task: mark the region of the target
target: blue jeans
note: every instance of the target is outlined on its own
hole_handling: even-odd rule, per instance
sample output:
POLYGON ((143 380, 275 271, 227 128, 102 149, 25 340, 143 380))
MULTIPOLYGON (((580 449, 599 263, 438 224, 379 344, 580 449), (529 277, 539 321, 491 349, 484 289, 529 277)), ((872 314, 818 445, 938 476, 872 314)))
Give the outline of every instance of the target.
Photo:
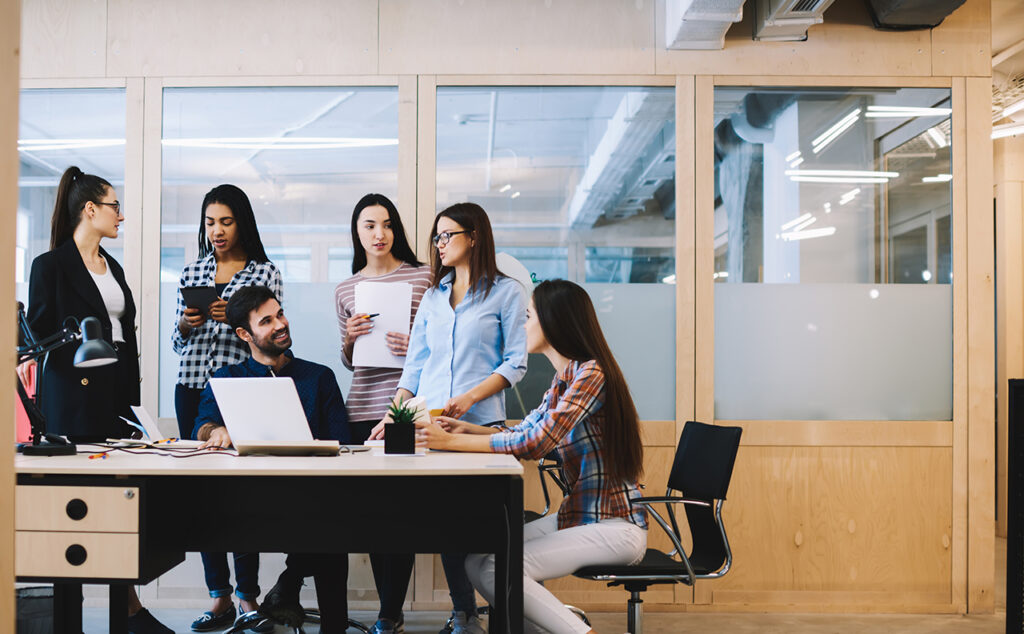
POLYGON ((239 599, 250 601, 255 601, 260 594, 258 582, 259 553, 233 553, 237 588, 233 588, 230 583, 230 571, 225 553, 213 553, 201 552, 204 569, 206 583, 210 596, 215 598, 230 595, 233 590, 239 599))

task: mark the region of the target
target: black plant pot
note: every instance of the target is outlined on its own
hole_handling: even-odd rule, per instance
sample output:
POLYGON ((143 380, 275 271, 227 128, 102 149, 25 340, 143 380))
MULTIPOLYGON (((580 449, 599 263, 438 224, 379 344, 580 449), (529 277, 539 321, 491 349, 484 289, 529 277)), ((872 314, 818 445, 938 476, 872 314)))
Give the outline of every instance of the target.
POLYGON ((415 453, 415 438, 416 426, 412 424, 389 423, 385 425, 385 454, 411 454, 415 453))

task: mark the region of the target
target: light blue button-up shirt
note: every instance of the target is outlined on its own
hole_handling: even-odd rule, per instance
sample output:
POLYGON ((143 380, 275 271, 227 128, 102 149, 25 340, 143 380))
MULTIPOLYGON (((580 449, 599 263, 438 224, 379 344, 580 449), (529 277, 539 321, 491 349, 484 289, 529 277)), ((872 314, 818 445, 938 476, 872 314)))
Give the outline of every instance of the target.
MULTIPOLYGON (((467 392, 493 373, 499 373, 513 386, 525 375, 527 363, 526 342, 526 301, 520 284, 512 278, 499 275, 486 298, 481 285, 471 292, 453 309, 450 304, 451 286, 454 274, 449 273, 436 288, 431 288, 424 294, 413 324, 405 365, 398 387, 425 398, 428 409, 443 408, 451 397, 467 392)), ((506 420, 503 390, 477 403, 460 418, 471 423, 482 424, 506 420)))

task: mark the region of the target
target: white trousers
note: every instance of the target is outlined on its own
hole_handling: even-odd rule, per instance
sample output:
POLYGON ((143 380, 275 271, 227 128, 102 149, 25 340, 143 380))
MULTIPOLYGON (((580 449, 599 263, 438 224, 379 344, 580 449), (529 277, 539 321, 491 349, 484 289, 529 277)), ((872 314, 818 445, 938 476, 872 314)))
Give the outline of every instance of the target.
MULTIPOLYGON (((524 632, 550 632, 554 634, 584 634, 591 629, 538 582, 570 575, 583 566, 602 564, 632 564, 641 560, 646 550, 647 531, 624 519, 615 519, 558 530, 556 514, 551 514, 524 525, 523 569, 524 573, 524 632)), ((493 555, 473 554, 466 559, 466 571, 475 588, 492 604, 494 600, 494 578, 495 564, 493 555)))

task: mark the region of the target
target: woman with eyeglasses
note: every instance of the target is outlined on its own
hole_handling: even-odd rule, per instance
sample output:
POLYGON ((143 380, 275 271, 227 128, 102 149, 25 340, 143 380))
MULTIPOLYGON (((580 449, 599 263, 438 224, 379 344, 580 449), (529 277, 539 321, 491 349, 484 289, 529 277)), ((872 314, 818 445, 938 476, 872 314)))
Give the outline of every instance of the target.
MULTIPOLYGON (((555 450, 561 460, 563 474, 570 488, 556 514, 547 515, 524 526, 523 567, 523 601, 526 632, 541 631, 556 634, 593 634, 593 630, 542 585, 545 580, 567 576, 586 565, 627 565, 637 563, 646 552, 647 524, 645 512, 629 501, 640 494, 638 481, 644 467, 637 411, 622 373, 607 344, 588 293, 578 285, 561 279, 542 282, 534 290, 526 324, 527 350, 545 355, 557 372, 541 404, 512 429, 482 427, 442 416, 418 433, 430 448, 454 451, 507 453, 523 459, 540 459, 555 450)), ((474 585, 487 600, 494 601, 494 555, 469 555, 465 566, 474 585)))
MULTIPOLYGON (((54 335, 65 326, 65 319, 74 318, 80 322, 90 316, 100 320, 104 339, 116 349, 117 363, 89 368, 74 368, 75 345, 66 345, 51 352, 39 377, 36 400, 46 419, 48 432, 66 436, 77 445, 132 436, 133 429, 120 418, 134 419, 130 407, 140 403, 138 355, 134 321, 137 310, 121 265, 100 245, 104 239, 115 240, 124 217, 115 190, 108 181, 72 166, 64 172, 59 182, 51 225, 50 250, 33 260, 30 274, 28 322, 38 340, 54 335)), ((172 634, 172 630, 162 624, 142 606, 134 589, 130 587, 128 629, 135 634, 172 634)), ((18 367, 20 379, 27 385, 31 367, 36 362, 27 362, 18 367)))
MULTIPOLYGON (((354 207, 351 218, 351 232, 353 248, 352 276, 341 282, 335 290, 336 307, 342 344, 341 357, 343 364, 354 372, 346 404, 353 443, 362 443, 386 413, 403 369, 359 366, 353 364, 354 347, 357 340, 371 331, 375 325, 373 319, 355 310, 355 289, 361 283, 404 283, 412 286, 412 319, 416 314, 423 296, 431 284, 431 269, 418 261, 409 244, 401 219, 393 202, 381 194, 371 193, 361 198, 354 207)), ((380 602, 378 619, 369 634, 395 634, 404 630, 403 606, 414 564, 414 554, 371 553, 369 557, 380 602)), ((394 355, 404 357, 407 352, 409 337, 406 333, 388 332, 386 336, 387 345, 394 355)))
MULTIPOLYGON (((251 203, 244 191, 232 184, 222 184, 209 191, 202 200, 198 236, 199 259, 185 266, 180 279, 172 341, 173 349, 180 357, 175 394, 175 407, 180 437, 192 439, 202 393, 213 373, 222 367, 239 363, 249 358, 249 349, 228 324, 225 313, 227 302, 235 291, 246 286, 267 286, 282 302, 283 286, 280 272, 268 258, 259 233, 251 203), (190 287, 213 287, 217 297, 208 307, 187 307, 182 289, 190 287)), ((226 553, 204 553, 202 558, 208 591, 213 600, 213 606, 192 622, 191 629, 199 633, 226 627, 234 621, 236 612, 230 596, 235 591, 243 613, 257 610, 259 553, 233 553, 237 588, 232 588, 226 553)), ((270 631, 273 627, 261 625, 259 631, 270 631)))
MULTIPOLYGON (((485 210, 473 203, 459 203, 444 210, 436 216, 431 232, 431 250, 432 285, 424 295, 413 325, 406 362, 398 387, 395 402, 422 395, 430 409, 442 409, 445 416, 481 425, 505 422, 504 390, 517 383, 525 374, 527 361, 525 331, 526 307, 525 294, 519 282, 498 272, 491 226, 485 210)), ((465 572, 465 554, 444 554, 442 560, 454 607, 453 634, 475 634, 484 631, 477 615, 473 588, 465 572)), ((371 438, 383 438, 386 417, 374 428, 371 438)))

